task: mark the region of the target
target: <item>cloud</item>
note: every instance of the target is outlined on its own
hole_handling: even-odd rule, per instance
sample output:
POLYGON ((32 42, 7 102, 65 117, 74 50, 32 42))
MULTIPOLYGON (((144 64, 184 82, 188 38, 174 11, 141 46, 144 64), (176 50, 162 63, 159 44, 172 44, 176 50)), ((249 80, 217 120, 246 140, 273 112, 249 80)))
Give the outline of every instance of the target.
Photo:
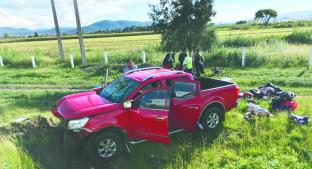
MULTIPOLYGON (((148 15, 147 17, 148 5, 150 3, 155 3, 157 0, 78 0, 81 22, 83 26, 102 20, 116 20, 120 19, 144 21, 149 20, 148 15)), ((0 27, 25 27, 34 29, 35 28, 50 28, 54 26, 50 0, 0 0, 0 9, 1 13, 0 22, 0 27)), ((56 7, 59 23, 61 27, 72 27, 76 26, 75 16, 73 4, 73 0, 54 0, 56 7)))
MULTIPOLYGON (((160 1, 158 0, 78 0, 81 22, 83 26, 85 26, 100 20, 119 20, 123 19, 127 20, 146 21, 150 19, 147 14, 149 10, 148 4, 154 4, 160 1)), ((36 28, 50 28, 54 26, 50 0, 0 0, 0 27, 23 27, 35 29, 36 28)), ((284 13, 303 10, 310 8, 312 4, 312 0, 300 0, 300 4, 292 0, 276 0, 272 1, 268 0, 256 0, 252 1, 248 0, 215 0, 215 8, 217 15, 212 21, 218 23, 223 22, 236 21, 244 19, 253 18, 254 13, 261 8, 271 8, 275 9, 280 13, 284 13)), ((76 25, 73 4, 73 0, 54 0, 56 6, 60 27, 75 27, 76 25)))

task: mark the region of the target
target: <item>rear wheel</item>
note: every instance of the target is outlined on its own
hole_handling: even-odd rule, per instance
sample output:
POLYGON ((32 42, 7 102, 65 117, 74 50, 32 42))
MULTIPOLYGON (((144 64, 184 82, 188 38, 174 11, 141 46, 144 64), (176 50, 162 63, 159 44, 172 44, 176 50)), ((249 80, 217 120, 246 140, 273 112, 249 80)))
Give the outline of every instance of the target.
POLYGON ((222 116, 223 114, 221 110, 215 107, 210 107, 205 110, 203 116, 201 120, 201 124, 205 127, 203 128, 209 132, 213 132, 215 131, 222 126, 222 121, 223 123, 222 116))
POLYGON ((87 145, 86 150, 86 154, 90 160, 96 163, 104 163, 109 162, 114 160, 119 156, 121 152, 123 147, 123 143, 121 138, 118 134, 111 132, 103 132, 90 139, 87 145))

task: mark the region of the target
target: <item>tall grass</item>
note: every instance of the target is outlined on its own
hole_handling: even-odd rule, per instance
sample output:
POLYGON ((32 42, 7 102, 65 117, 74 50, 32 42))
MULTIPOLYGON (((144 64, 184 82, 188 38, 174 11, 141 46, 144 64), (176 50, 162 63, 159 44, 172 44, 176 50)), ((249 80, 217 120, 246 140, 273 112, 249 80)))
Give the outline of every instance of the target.
MULTIPOLYGON (((213 46, 211 50, 203 53, 203 55, 206 59, 206 66, 224 66, 237 67, 241 66, 241 48, 246 46, 247 50, 246 67, 252 67, 268 66, 277 67, 290 67, 307 66, 309 51, 309 47, 305 44, 292 44, 297 41, 304 43, 308 43, 309 38, 307 33, 302 34, 295 32, 288 36, 281 33, 274 35, 268 35, 260 30, 257 35, 249 35, 243 36, 237 35, 233 36, 228 32, 219 37, 217 42, 213 46)), ((147 57, 147 62, 152 65, 161 65, 165 53, 160 46, 160 39, 159 35, 147 35, 143 36, 117 37, 91 39, 85 40, 87 59, 88 64, 98 64, 103 63, 103 56, 106 51, 109 55, 109 64, 114 65, 121 65, 125 64, 127 59, 132 58, 137 64, 142 64, 142 60, 140 56, 142 51, 146 51, 147 57)), ((58 56, 58 50, 56 41, 44 41, 40 42, 27 42, 0 44, 0 55, 4 60, 4 64, 10 67, 31 67, 31 56, 35 56, 38 67, 43 67, 62 64, 58 56)), ((73 53, 76 67, 81 64, 79 45, 77 40, 64 40, 65 54, 65 65, 69 68, 69 55, 73 53)), ((244 30, 239 33, 244 35, 244 30)))
POLYGON ((37 164, 34 161, 30 155, 26 152, 18 148, 14 143, 15 142, 13 138, 11 138, 5 137, 1 135, 0 142, 1 147, 0 150, 0 168, 7 169, 40 169, 41 167, 37 164))
POLYGON ((291 34, 287 37, 287 40, 292 43, 307 44, 312 44, 312 32, 311 30, 309 31, 296 31, 291 34))
POLYGON ((236 67, 240 67, 242 63, 242 46, 250 46, 246 48, 246 67, 259 67, 263 66, 280 67, 284 68, 287 67, 293 67, 308 66, 309 54, 310 47, 307 45, 290 44, 283 40, 274 39, 270 39, 262 41, 254 42, 244 38, 233 38, 218 44, 208 52, 204 54, 206 61, 206 66, 213 66, 236 67))

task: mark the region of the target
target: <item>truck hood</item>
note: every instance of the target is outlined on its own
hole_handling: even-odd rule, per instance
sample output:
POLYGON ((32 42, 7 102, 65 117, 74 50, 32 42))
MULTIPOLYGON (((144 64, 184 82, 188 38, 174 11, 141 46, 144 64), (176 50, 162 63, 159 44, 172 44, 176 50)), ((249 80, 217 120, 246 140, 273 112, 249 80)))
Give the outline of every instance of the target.
POLYGON ((57 111, 63 118, 68 119, 78 119, 95 115, 112 111, 115 109, 119 108, 120 109, 121 104, 112 103, 106 100, 94 92, 83 92, 85 93, 80 93, 76 94, 68 95, 59 100, 57 103, 58 108, 57 111))

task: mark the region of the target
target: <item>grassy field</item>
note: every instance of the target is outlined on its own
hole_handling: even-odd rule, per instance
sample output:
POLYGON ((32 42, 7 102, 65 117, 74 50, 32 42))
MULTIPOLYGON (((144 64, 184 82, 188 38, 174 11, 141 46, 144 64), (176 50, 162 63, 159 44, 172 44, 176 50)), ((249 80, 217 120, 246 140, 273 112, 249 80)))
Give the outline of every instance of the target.
MULTIPOLYGON (((209 134, 202 132, 191 134, 185 133, 177 134, 171 138, 172 142, 170 145, 164 145, 157 143, 143 143, 134 147, 132 154, 123 156, 114 164, 115 168, 121 169, 153 168, 154 164, 161 168, 167 168, 169 169, 180 168, 284 168, 299 169, 311 167, 312 157, 311 151, 312 145, 311 124, 304 126, 297 126, 291 121, 287 119, 287 112, 275 113, 275 116, 270 118, 257 118, 253 121, 249 122, 243 119, 243 115, 246 109, 246 102, 240 102, 239 107, 227 113, 225 123, 222 129, 215 135, 209 134), (150 155, 155 155, 155 161, 151 162, 150 155)), ((42 115, 46 117, 50 117, 48 110, 58 98, 70 92, 32 92, 28 93, 10 92, 1 92, 0 100, 1 106, 0 112, 2 125, 17 117, 32 117, 36 115, 42 115)), ((52 133, 45 133, 46 135, 41 134, 36 137, 45 137, 44 142, 40 139, 22 140, 18 137, 1 136, 0 165, 7 164, 8 168, 36 168, 35 165, 44 168, 52 161, 45 161, 45 156, 41 158, 36 154, 27 150, 34 147, 49 145, 53 148, 57 148, 61 145, 55 145, 55 140, 50 138, 52 133)), ((299 107, 295 114, 311 116, 311 106, 312 96, 298 97, 299 107)), ((57 155, 50 151, 48 155, 61 156, 61 152, 57 155)), ((268 102, 260 102, 261 105, 268 107, 268 102)), ((52 168, 56 168, 61 164, 56 164, 52 168)), ((44 149, 42 153, 47 154, 44 149)))
MULTIPOLYGON (((110 81, 121 75, 122 66, 128 58, 132 58, 141 65, 140 52, 146 50, 148 62, 155 66, 160 64, 165 52, 160 49, 160 35, 145 35, 141 36, 109 37, 92 39, 85 39, 86 51, 89 65, 85 66, 80 65, 78 40, 63 40, 66 54, 66 64, 59 61, 56 41, 23 42, 13 43, 0 43, 0 56, 4 58, 5 67, 0 67, 0 168, 14 169, 19 168, 42 168, 47 169, 60 168, 63 156, 56 138, 50 138, 54 133, 47 129, 37 133, 38 127, 34 127, 34 136, 27 138, 5 132, 7 128, 14 128, 11 122, 20 117, 26 117, 35 118, 39 115, 48 118, 52 118, 49 110, 58 99, 77 90, 89 90, 93 87, 102 84, 104 77, 103 52, 109 52, 109 63, 110 75, 108 80, 110 81), (74 69, 69 68, 68 57, 70 53, 74 54, 78 66, 74 69), (36 56, 39 68, 31 69, 30 56, 36 56)), ((287 168, 294 169, 311 168, 312 158, 312 137, 311 133, 312 125, 298 126, 287 119, 287 112, 274 112, 274 117, 268 118, 256 118, 252 121, 243 120, 247 105, 245 101, 241 101, 238 107, 227 114, 223 128, 216 134, 201 132, 192 134, 183 133, 172 136, 172 145, 164 145, 156 143, 145 143, 134 146, 132 155, 125 155, 111 166, 105 168, 130 169, 145 169, 164 168, 168 169, 183 168, 240 168, 244 169, 265 168, 287 168), (155 158, 151 159, 152 154, 155 158)), ((218 40, 211 50, 203 52, 207 67, 205 76, 212 76, 209 69, 215 66, 221 66, 224 70, 224 74, 212 77, 217 78, 229 77, 238 84, 241 91, 247 91, 269 82, 273 83, 298 95, 296 101, 300 104, 295 114, 312 116, 312 70, 306 70, 310 48, 309 44, 300 44, 288 42, 286 37, 299 28, 269 29, 256 31, 253 35, 254 30, 244 30, 218 31, 218 40), (247 55, 247 68, 240 68, 241 47, 246 45, 247 55)), ((260 101, 260 105, 269 108, 269 101, 260 101)), ((308 27, 298 31, 312 29, 308 27)))
MULTIPOLYGON (((241 48, 246 46, 247 56, 247 67, 269 66, 276 67, 290 67, 307 66, 310 50, 310 45, 309 41, 305 44, 299 44, 295 42, 291 43, 286 40, 293 32, 308 31, 312 31, 311 27, 304 28, 280 28, 282 29, 273 28, 262 30, 243 30, 217 31, 217 40, 210 51, 203 51, 203 55, 206 59, 209 66, 219 66, 238 67, 241 63, 241 48)), ((124 64, 127 58, 131 58, 140 64, 141 60, 140 55, 142 51, 146 51, 148 62, 152 64, 160 64, 165 52, 161 50, 160 41, 160 35, 141 35, 139 36, 107 37, 103 38, 85 39, 85 45, 88 63, 94 63, 98 64, 103 62, 103 56, 106 51, 109 55, 109 62, 113 64, 124 64)), ((0 55, 3 59, 5 64, 10 67, 31 67, 31 56, 35 56, 37 63, 40 67, 44 67, 52 65, 57 65, 61 63, 58 54, 57 41, 35 41, 33 42, 0 43, 0 55)), ((75 61, 76 66, 81 64, 79 44, 77 39, 63 40, 65 51, 66 64, 69 65, 69 55, 73 53, 75 61)), ((304 36, 310 37, 310 33, 304 36)))

